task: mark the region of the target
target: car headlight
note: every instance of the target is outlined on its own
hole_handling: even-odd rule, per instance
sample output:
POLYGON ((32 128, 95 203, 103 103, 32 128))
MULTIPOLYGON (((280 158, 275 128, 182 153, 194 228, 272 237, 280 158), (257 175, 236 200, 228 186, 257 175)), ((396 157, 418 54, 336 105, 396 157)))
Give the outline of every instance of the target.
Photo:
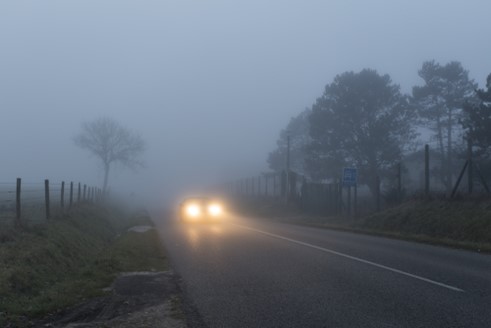
POLYGON ((223 209, 222 208, 219 204, 210 204, 208 207, 208 211, 210 215, 214 216, 218 216, 222 214, 223 209))
POLYGON ((189 216, 194 217, 199 216, 201 212, 200 207, 194 204, 193 204, 186 206, 186 212, 189 216))

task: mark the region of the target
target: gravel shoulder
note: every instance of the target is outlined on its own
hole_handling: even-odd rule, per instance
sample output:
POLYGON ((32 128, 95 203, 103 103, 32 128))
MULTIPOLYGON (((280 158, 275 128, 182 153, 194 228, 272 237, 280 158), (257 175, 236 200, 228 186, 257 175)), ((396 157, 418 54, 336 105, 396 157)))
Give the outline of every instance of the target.
POLYGON ((108 295, 96 298, 40 321, 36 326, 51 327, 80 327, 87 328, 98 327, 119 328, 134 327, 163 327, 176 328, 187 327, 181 305, 181 292, 176 275, 171 271, 163 272, 134 272, 121 274, 108 289, 108 295))

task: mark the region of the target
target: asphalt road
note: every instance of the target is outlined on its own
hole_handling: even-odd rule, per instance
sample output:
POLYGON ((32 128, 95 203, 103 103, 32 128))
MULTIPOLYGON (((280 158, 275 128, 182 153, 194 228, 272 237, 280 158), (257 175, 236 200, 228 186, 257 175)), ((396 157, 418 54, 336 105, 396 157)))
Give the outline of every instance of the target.
POLYGON ((221 224, 182 224, 174 218, 161 215, 158 225, 173 268, 182 278, 186 302, 192 305, 199 317, 192 320, 196 326, 219 327, 486 327, 491 327, 491 256, 469 252, 358 234, 277 223, 271 221, 236 217, 221 224))

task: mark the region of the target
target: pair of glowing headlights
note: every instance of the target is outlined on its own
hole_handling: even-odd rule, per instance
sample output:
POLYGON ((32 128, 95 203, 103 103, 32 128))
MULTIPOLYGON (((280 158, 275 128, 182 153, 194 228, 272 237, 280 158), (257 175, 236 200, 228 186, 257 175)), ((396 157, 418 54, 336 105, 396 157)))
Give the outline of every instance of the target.
POLYGON ((210 215, 215 217, 221 215, 223 211, 223 207, 218 204, 210 204, 208 205, 204 208, 201 206, 194 204, 191 204, 187 205, 185 210, 187 215, 191 216, 192 217, 197 217, 205 214, 206 215, 210 215), (203 210, 205 210, 205 213, 203 213, 203 210))

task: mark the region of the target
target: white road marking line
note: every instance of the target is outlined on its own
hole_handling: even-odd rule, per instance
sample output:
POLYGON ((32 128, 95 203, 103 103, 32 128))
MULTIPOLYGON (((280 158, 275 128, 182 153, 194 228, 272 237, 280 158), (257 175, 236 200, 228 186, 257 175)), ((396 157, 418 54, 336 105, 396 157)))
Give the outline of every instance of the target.
POLYGON ((449 285, 426 278, 393 268, 380 264, 366 260, 353 256, 332 250, 311 244, 268 232, 245 226, 239 224, 231 223, 232 224, 243 229, 249 230, 279 239, 285 240, 293 243, 308 247, 322 251, 328 253, 336 255, 356 261, 383 269, 426 282, 432 284, 452 290, 458 292, 465 292, 462 289, 449 285))

